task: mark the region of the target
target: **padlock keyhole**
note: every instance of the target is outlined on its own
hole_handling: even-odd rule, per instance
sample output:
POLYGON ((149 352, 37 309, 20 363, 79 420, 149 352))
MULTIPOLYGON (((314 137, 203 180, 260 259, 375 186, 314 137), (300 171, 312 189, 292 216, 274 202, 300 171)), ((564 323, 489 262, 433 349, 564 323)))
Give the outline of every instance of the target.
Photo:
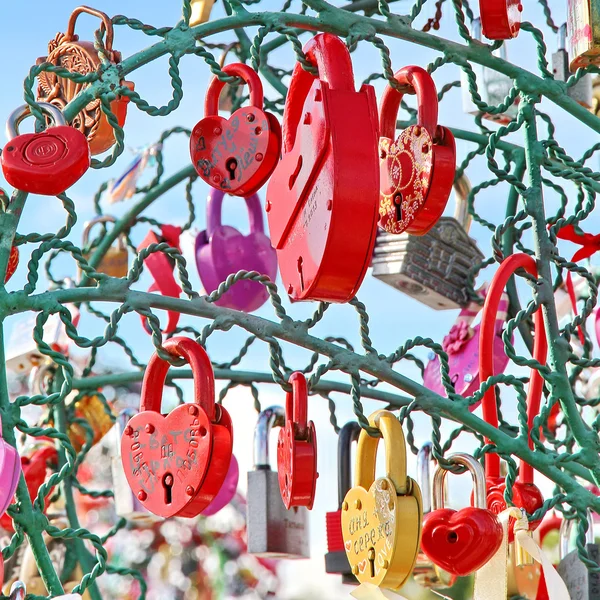
POLYGON ((393 197, 394 206, 395 210, 395 217, 396 221, 401 221, 402 219, 402 194, 400 193, 396 193, 393 197))
POLYGON ((370 567, 370 577, 373 578, 375 577, 375 550, 374 548, 370 548, 368 552, 368 559, 370 567))
POLYGON ((163 478, 163 485, 165 493, 165 504, 170 505, 172 502, 172 497, 173 477, 170 473, 166 473, 163 478))
POLYGON ((298 161, 295 169, 290 178, 289 183, 289 189, 291 190, 293 187, 298 177, 301 170, 302 169, 303 161, 302 155, 298 156, 298 161))
POLYGON ((229 173, 229 177, 232 182, 235 178, 236 171, 238 166, 238 162, 235 158, 231 158, 227 160, 226 165, 226 169, 227 169, 229 173))
POLYGON ((458 536, 456 532, 455 532, 452 531, 447 534, 447 541, 452 544, 456 543, 458 540, 458 536))
POLYGON ((300 256, 298 259, 297 266, 299 274, 301 290, 304 290, 303 266, 303 258, 300 256))

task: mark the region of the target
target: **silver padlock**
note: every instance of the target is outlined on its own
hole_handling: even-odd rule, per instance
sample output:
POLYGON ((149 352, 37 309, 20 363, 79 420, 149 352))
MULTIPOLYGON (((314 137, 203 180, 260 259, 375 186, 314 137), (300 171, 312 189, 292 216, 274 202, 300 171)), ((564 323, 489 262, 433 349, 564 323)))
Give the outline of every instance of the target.
MULTIPOLYGON (((577 550, 569 551, 571 532, 575 519, 564 519, 561 525, 560 532, 559 553, 560 561, 557 570, 567 587, 571 599, 592 600, 600 600, 600 574, 588 571, 587 566, 580 560, 577 550)), ((589 558, 600 565, 599 547, 594 541, 592 513, 588 511, 588 519, 589 525, 586 535, 586 548, 589 558)))
POLYGON ((484 258, 475 241, 468 234, 471 220, 467 210, 467 200, 471 187, 465 174, 455 184, 456 208, 454 217, 441 217, 432 229, 424 236, 414 236, 407 233, 395 234, 378 231, 371 264, 373 276, 394 287, 436 310, 454 309, 466 306, 469 301, 466 289, 470 269, 484 258))
MULTIPOLYGON (((513 80, 504 74, 478 64, 470 63, 476 77, 478 91, 482 101, 489 105, 495 106, 501 104, 513 86, 513 80)), ((478 115, 501 124, 506 124, 517 117, 519 97, 504 113, 498 114, 483 113, 473 101, 469 89, 468 79, 465 73, 461 68, 461 83, 463 106, 464 112, 474 115, 478 115)), ((477 41, 481 41, 482 37, 480 18, 473 19, 471 36, 477 41)), ((496 56, 507 61, 507 51, 504 43, 499 49, 492 52, 496 56)))
MULTIPOLYGON (((565 23, 559 28, 558 37, 559 35, 558 50, 552 56, 552 65, 554 78, 559 81, 566 82, 571 75, 569 64, 569 57, 566 48, 567 24, 565 23)), ((588 74, 579 80, 576 85, 567 88, 567 93, 570 98, 589 110, 593 109, 593 91, 592 76, 588 74)))
POLYGON ((134 409, 125 409, 118 415, 115 423, 116 443, 116 452, 111 459, 111 470, 112 474, 115 509, 117 515, 131 521, 136 527, 147 527, 164 520, 145 509, 131 489, 127 481, 123 467, 121 456, 121 445, 120 443, 123 432, 128 422, 138 411, 134 409))
POLYGON ((9 600, 24 600, 26 595, 26 584, 22 581, 17 581, 12 584, 10 589, 10 593, 9 600))
POLYGON ((254 434, 254 469, 248 473, 247 518, 247 543, 248 553, 271 558, 309 558, 309 513, 306 507, 294 507, 288 511, 282 501, 277 472, 271 470, 269 460, 269 435, 273 426, 283 426, 285 421, 285 410, 279 406, 273 406, 262 411, 259 415, 254 434))

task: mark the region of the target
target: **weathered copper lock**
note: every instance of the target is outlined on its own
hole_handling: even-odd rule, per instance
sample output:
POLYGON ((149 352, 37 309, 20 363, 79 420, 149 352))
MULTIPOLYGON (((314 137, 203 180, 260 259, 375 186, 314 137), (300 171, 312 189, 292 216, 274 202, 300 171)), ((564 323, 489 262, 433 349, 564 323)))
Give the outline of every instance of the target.
POLYGON ((389 85, 384 90, 380 107, 380 181, 379 226, 387 232, 397 234, 405 231, 414 235, 424 235, 432 228, 441 216, 447 203, 454 179, 456 163, 456 151, 454 137, 449 129, 438 125, 438 104, 436 87, 430 75, 422 67, 408 66, 395 73, 394 79, 410 93, 416 93, 418 101, 418 115, 417 124, 406 128, 394 142, 397 116, 403 94, 389 85))
POLYGON ((231 419, 227 410, 220 405, 215 405, 214 377, 211 363, 204 349, 194 339, 175 337, 164 342, 164 349, 175 357, 183 358, 190 364, 194 377, 194 403, 179 405, 167 415, 160 414, 163 387, 170 364, 155 353, 151 358, 145 372, 142 388, 139 413, 128 422, 121 440, 121 455, 126 476, 131 488, 145 508, 159 516, 195 517, 205 509, 218 493, 225 479, 231 458, 233 438, 231 419))
MULTIPOLYGON (((100 273, 119 278, 126 277, 128 272, 128 266, 129 260, 126 242, 126 237, 123 233, 118 239, 116 246, 111 246, 107 251, 96 269, 100 273)), ((94 225, 101 223, 116 223, 115 217, 108 215, 101 215, 88 222, 84 225, 82 244, 84 248, 88 246, 90 232, 94 225)), ((93 253, 93 251, 84 252, 84 256, 88 261, 93 253)))
POLYGON ((517 36, 520 30, 521 15, 523 10, 523 0, 480 0, 480 16, 484 36, 489 39, 496 40, 506 40, 511 39, 517 36))
POLYGON ((365 85, 356 93, 350 53, 342 40, 329 33, 320 33, 303 47, 308 59, 319 68, 319 79, 312 75, 299 64, 295 66, 286 100, 283 127, 283 155, 268 184, 266 205, 272 242, 277 251, 282 280, 291 300, 319 300, 331 302, 346 302, 356 294, 367 270, 374 245, 378 212, 379 178, 377 151, 377 110, 373 87, 365 85))
MULTIPOLYGON (((59 33, 48 43, 48 56, 39 58, 37 64, 48 62, 52 64, 83 75, 98 71, 102 63, 93 42, 79 41, 79 36, 74 33, 77 18, 82 12, 100 18, 107 34, 104 44, 108 61, 114 64, 121 63, 121 54, 112 48, 114 35, 112 21, 105 13, 86 6, 80 6, 74 10, 70 17, 66 34, 59 33)), ((92 155, 100 154, 113 146, 115 142, 114 133, 101 107, 100 99, 96 98, 85 107, 73 120, 70 124, 85 135, 92 155)), ((47 70, 38 75, 37 100, 52 103, 62 110, 86 85, 73 82, 47 70)), ((124 126, 129 98, 125 96, 118 96, 111 103, 110 108, 115 115, 120 127, 124 126)), ((133 92, 134 83, 127 81, 120 81, 133 92)))
POLYGON ((197 123, 192 132, 190 139, 190 152, 192 164, 200 176, 208 185, 233 195, 247 197, 257 192, 266 182, 277 165, 281 150, 281 129, 277 118, 272 114, 263 110, 263 88, 259 77, 253 69, 243 63, 233 63, 223 67, 223 71, 230 76, 238 76, 248 84, 250 91, 250 106, 237 109, 228 119, 218 116, 218 100, 225 83, 215 76, 211 80, 206 94, 204 118, 197 123))
POLYGON ((369 417, 369 425, 380 429, 386 448, 386 476, 375 480, 376 455, 380 438, 371 436, 364 430, 360 433, 356 458, 355 485, 346 495, 342 508, 342 528, 345 548, 352 571, 360 583, 368 583, 381 587, 392 589, 399 589, 411 574, 419 549, 423 514, 421 494, 418 484, 406 475, 406 448, 404 436, 400 423, 394 414, 385 410, 378 410, 369 417))
POLYGON ((292 391, 286 393, 286 409, 285 426, 280 430, 278 439, 277 454, 279 484, 283 502, 286 508, 306 506, 310 510, 313 505, 318 475, 317 470, 317 438, 314 423, 307 420, 308 390, 305 376, 300 372, 293 372, 288 380, 292 387, 292 391))
POLYGON ((569 44, 570 67, 573 72, 580 68, 584 68, 591 64, 596 65, 600 64, 600 12, 594 0, 567 0, 567 33, 569 44))
POLYGON ((17 189, 33 194, 46 195, 57 195, 62 193, 80 179, 90 166, 90 151, 84 136, 77 130, 67 126, 61 111, 50 103, 40 103, 41 109, 50 116, 53 124, 40 133, 19 134, 18 128, 23 119, 30 115, 29 107, 24 105, 16 109, 9 117, 7 123, 7 135, 9 141, 2 151, 2 171, 8 183, 17 189))

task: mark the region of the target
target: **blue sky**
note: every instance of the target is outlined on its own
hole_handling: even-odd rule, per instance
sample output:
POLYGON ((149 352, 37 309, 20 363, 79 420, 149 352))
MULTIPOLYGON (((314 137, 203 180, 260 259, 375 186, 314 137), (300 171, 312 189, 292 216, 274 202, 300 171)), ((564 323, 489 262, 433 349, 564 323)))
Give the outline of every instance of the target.
MULTIPOLYGON (((79 2, 71 0, 50 3, 40 0, 25 3, 3 2, 0 9, 3 34, 0 38, 3 89, 0 98, 0 121, 22 102, 22 81, 37 57, 45 55, 47 42, 59 31, 64 31, 71 11, 79 2)), ((125 130, 127 150, 112 169, 90 172, 69 192, 76 204, 79 219, 71 238, 76 243, 80 241, 83 222, 93 216, 93 195, 102 181, 119 175, 132 159, 132 150, 153 142, 163 130, 179 125, 191 128, 202 117, 204 94, 209 75, 208 67, 199 57, 184 57, 180 68, 184 84, 184 98, 180 108, 165 118, 152 118, 130 106, 125 130)), ((408 339, 419 335, 441 341, 456 317, 456 311, 436 312, 372 278, 369 271, 358 296, 369 308, 371 334, 378 351, 388 353, 408 339)), ((310 412, 317 425, 320 447, 318 497, 313 515, 314 559, 320 566, 324 540, 324 511, 335 509, 335 437, 329 424, 326 403, 318 397, 311 401, 310 412)), ((111 15, 122 13, 157 26, 173 25, 180 17, 179 1, 127 2, 123 0, 97 0, 93 5, 111 15)), ((19 229, 20 233, 35 231, 55 231, 64 223, 65 215, 56 199, 42 197, 29 197, 19 229)), ((252 402, 248 392, 237 389, 228 402, 236 423, 236 450, 243 474, 250 466, 252 402)), ((578 157, 597 140, 597 136, 545 100, 542 106, 555 120, 558 140, 572 156, 578 157)), ((131 74, 138 92, 152 104, 161 106, 171 98, 166 59, 162 58, 131 74)), ((328 311, 326 319, 314 329, 317 335, 343 335, 358 347, 358 323, 353 308, 341 306, 328 311)), ((182 185, 155 201, 148 214, 161 221, 182 224, 187 218, 182 185)), ((437 57, 436 52, 393 39, 389 44, 394 71, 410 63, 425 66, 437 57)), ((440 106, 440 124, 474 130, 472 118, 461 111, 461 90, 453 89, 440 106)), ((497 224, 503 220, 507 187, 498 186, 479 194, 476 207, 486 219, 497 224)), ((212 360, 224 361, 234 356, 245 337, 243 333, 232 331, 215 335, 208 345, 212 360)), ((530 70, 535 69, 535 47, 529 35, 522 33, 518 39, 507 44, 509 59, 530 70)), ((187 140, 182 136, 174 136, 165 146, 166 175, 175 172, 189 163, 187 140)), ((115 35, 115 46, 126 58, 157 40, 118 26, 115 35)), ((135 315, 124 318, 121 334, 129 340, 141 359, 147 358, 152 348, 135 315)), ((363 42, 353 57, 357 83, 380 68, 378 52, 363 42)), ((525 18, 543 29, 550 52, 556 50, 557 38, 544 25, 542 10, 537 3, 531 2, 525 8, 525 18)), ((224 221, 247 232, 246 218, 237 198, 225 202, 224 221)), ((268 355, 263 347, 254 346, 241 367, 248 370, 268 370, 268 355)), ((204 228, 204 199, 208 189, 199 180, 194 187, 198 230, 204 228)), ((309 353, 286 345, 284 352, 289 365, 300 367, 306 364, 309 353)), ((460 78, 458 67, 451 65, 438 70, 434 78, 439 89, 443 84, 460 78)), ((284 396, 278 388, 267 386, 260 389, 263 406, 284 402, 284 396)), ((81 16, 76 28, 82 39, 91 39, 98 22, 91 17, 81 16)), ((488 177, 485 161, 478 158, 467 172, 474 185, 488 177)), ((488 231, 474 223, 471 232, 485 254, 490 252, 488 231)), ((341 424, 353 417, 349 397, 338 397, 338 419, 341 424)), ((457 40, 456 27, 452 16, 446 13, 438 35, 457 40)), ((21 267, 9 285, 9 289, 22 288, 29 247, 23 250, 21 267)), ((428 438, 430 429, 427 419, 417 417, 417 444, 428 438)), ((68 260, 57 265, 55 276, 75 276, 75 267, 68 260)), ((291 68, 292 54, 287 47, 273 61, 277 66, 291 68)), ((557 23, 564 22, 565 1, 552 0, 551 4, 557 23)), ((292 316, 306 317, 315 307, 311 303, 290 307, 292 316)), ((119 351, 103 351, 103 360, 115 364, 124 362, 119 351)), ((100 331, 98 325, 85 318, 82 324, 84 334, 92 336, 100 331)), ((473 145, 458 141, 457 157, 460 162, 473 145)), ((417 23, 433 16, 433 1, 429 1, 417 23)), ((131 205, 126 203, 104 209, 118 216, 131 205)), ((409 377, 418 375, 410 364, 402 364, 398 369, 409 377)), ((550 193, 546 197, 548 212, 556 210, 557 198, 550 193)), ((140 241, 147 231, 145 224, 134 231, 134 241, 140 241)), ((598 217, 591 217, 585 231, 597 232, 598 217)), ((401 14, 410 6, 403 0, 391 6, 401 14)), ((234 34, 221 34, 213 39, 222 42, 235 41, 234 34)), ((266 0, 261 5, 276 11, 282 2, 266 0)), ((270 307, 264 307, 257 313, 270 319, 274 316, 270 307)), ((521 145, 523 137, 518 133, 509 139, 521 145)), ((213 11, 213 17, 223 15, 220 4, 213 11)), ((377 81, 376 90, 379 98, 384 85, 377 81)), ((367 412, 375 408, 375 403, 365 402, 367 412)), ((446 211, 451 214, 454 209, 452 198, 446 211)), ((587 163, 595 169, 597 157, 587 163)), ((566 248, 563 255, 569 256, 573 249, 566 248)), ((417 352, 425 359, 427 351, 417 352)), ((138 289, 148 287, 145 281, 138 289)), ((348 244, 353 241, 349 231, 348 244)))

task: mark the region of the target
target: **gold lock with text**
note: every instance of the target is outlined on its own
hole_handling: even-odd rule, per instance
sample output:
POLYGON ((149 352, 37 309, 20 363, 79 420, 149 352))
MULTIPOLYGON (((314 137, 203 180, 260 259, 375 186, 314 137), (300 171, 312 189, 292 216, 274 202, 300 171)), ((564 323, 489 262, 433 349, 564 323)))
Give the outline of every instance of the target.
MULTIPOLYGON (((96 271, 112 277, 122 278, 127 276, 129 265, 129 258, 126 243, 125 235, 124 234, 119 237, 115 246, 111 246, 106 252, 100 263, 96 268, 96 271)), ((86 223, 84 227, 82 244, 84 248, 88 245, 91 230, 96 224, 109 222, 115 224, 116 218, 109 215, 102 215, 86 223)), ((83 254, 87 261, 91 258, 93 251, 88 251, 83 254)))

